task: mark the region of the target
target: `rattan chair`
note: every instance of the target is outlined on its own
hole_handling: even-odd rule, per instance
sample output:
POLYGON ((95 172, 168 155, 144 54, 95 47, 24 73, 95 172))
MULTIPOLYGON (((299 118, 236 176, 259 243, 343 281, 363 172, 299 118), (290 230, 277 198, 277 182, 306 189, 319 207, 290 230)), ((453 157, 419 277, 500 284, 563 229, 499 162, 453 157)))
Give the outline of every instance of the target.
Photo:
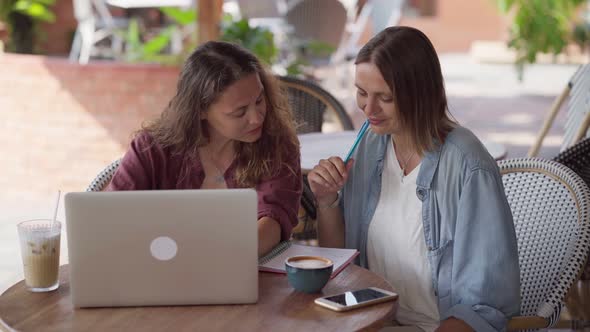
MULTIPOLYGON (((330 118, 338 123, 342 130, 354 130, 352 121, 341 103, 328 92, 315 83, 288 76, 279 76, 282 88, 285 89, 288 96, 289 103, 292 109, 295 121, 297 124, 297 133, 302 134, 314 132, 321 132, 325 118, 330 118)), ((307 182, 306 175, 304 175, 303 194, 301 203, 305 213, 300 216, 300 221, 303 225, 302 230, 295 235, 298 239, 305 240, 316 239, 317 233, 315 224, 316 212, 313 193, 311 191, 307 182)))
POLYGON ((572 170, 581 177, 588 186, 590 186, 590 138, 586 138, 567 149, 562 152, 554 158, 554 160, 566 166, 572 170))
POLYGON ((101 191, 105 189, 109 183, 111 179, 115 173, 120 163, 120 159, 117 159, 103 169, 92 181, 89 185, 86 190, 87 192, 96 191, 101 191))
POLYGON ((578 277, 589 251, 590 240, 589 211, 590 189, 578 175, 568 168, 554 161, 532 158, 522 158, 500 161, 499 165, 507 198, 513 214, 518 244, 521 290, 521 316, 509 320, 508 331, 538 329, 554 326, 558 321, 565 295, 578 277))
MULTIPOLYGON (((586 184, 590 187, 590 138, 586 138, 567 149, 562 152, 553 159, 554 160, 568 167, 581 177, 586 184)), ((590 280, 590 259, 587 260, 581 279, 586 280, 590 280)))
POLYGON ((343 130, 353 130, 354 128, 351 120, 341 103, 328 92, 315 83, 288 76, 279 76, 279 78, 282 88, 286 90, 289 102, 293 112, 294 118, 297 124, 297 133, 301 134, 313 132, 321 132, 325 116, 331 117, 337 121, 343 130))

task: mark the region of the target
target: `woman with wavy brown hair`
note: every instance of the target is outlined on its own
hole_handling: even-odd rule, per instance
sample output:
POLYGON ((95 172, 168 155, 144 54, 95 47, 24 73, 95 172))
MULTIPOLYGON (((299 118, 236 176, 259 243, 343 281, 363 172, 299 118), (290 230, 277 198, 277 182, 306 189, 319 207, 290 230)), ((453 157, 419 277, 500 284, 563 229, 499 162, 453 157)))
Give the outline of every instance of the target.
POLYGON ((180 74, 176 94, 158 119, 144 127, 135 136, 107 190, 196 189, 255 188, 258 194, 258 218, 259 254, 266 253, 281 240, 286 240, 290 237, 292 228, 296 223, 302 187, 299 146, 286 97, 282 94, 274 77, 264 69, 258 59, 248 51, 237 45, 224 42, 210 41, 197 48, 186 61, 180 74))

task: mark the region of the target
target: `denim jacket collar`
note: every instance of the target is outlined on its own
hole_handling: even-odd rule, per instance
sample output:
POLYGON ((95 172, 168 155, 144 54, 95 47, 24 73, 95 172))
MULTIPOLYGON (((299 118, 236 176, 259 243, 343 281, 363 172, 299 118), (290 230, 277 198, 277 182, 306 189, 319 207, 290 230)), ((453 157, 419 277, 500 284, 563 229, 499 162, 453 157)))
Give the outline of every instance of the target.
POLYGON ((437 141, 433 150, 426 152, 424 157, 422 160, 422 167, 421 167, 416 180, 417 187, 422 187, 427 189, 431 189, 435 173, 438 168, 441 153, 442 145, 437 141))

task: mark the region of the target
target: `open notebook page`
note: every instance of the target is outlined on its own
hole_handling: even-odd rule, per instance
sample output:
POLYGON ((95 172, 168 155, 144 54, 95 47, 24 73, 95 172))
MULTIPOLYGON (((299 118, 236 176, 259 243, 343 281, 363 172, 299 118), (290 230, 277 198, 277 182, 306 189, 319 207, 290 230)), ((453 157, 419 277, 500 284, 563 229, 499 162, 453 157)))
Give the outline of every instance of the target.
POLYGON ((260 259, 259 270, 263 271, 281 273, 286 273, 285 268, 285 260, 290 257, 295 256, 319 256, 327 258, 334 262, 334 267, 332 277, 336 276, 344 268, 359 254, 357 250, 353 249, 329 248, 302 245, 285 242, 276 247, 280 249, 275 251, 275 250, 265 257, 260 259), (283 249, 279 247, 283 245, 283 249))

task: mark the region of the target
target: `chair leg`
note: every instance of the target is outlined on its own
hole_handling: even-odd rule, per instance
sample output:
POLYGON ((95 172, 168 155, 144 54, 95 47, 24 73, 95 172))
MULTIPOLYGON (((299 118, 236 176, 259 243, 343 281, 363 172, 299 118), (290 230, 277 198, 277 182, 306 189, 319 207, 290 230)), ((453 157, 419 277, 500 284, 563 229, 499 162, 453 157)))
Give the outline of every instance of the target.
POLYGON ((537 156, 539 150, 545 137, 551 126, 564 101, 569 94, 571 90, 571 82, 566 87, 552 106, 544 122, 543 126, 536 139, 533 145, 528 153, 528 157, 533 157, 537 156))
POLYGON ((121 59, 121 58, 123 54, 123 46, 124 42, 120 35, 119 36, 119 31, 113 31, 113 34, 111 38, 111 46, 113 53, 114 60, 115 59, 121 59))
POLYGON ((521 317, 523 316, 518 316, 510 319, 507 326, 507 331, 517 331, 531 329, 540 329, 548 327, 549 323, 548 320, 542 317, 535 316, 521 317))
POLYGON ((87 64, 89 60, 94 42, 94 23, 91 19, 90 21, 81 22, 79 26, 81 34, 81 45, 79 59, 79 64, 87 64))
POLYGON ((578 142, 584 138, 590 126, 590 104, 586 107, 589 108, 586 112, 584 119, 577 132, 574 140, 572 143, 572 145, 578 142))
POLYGON ((79 57, 81 44, 81 39, 79 26, 76 30, 69 55, 69 61, 72 62, 77 62, 79 57))

